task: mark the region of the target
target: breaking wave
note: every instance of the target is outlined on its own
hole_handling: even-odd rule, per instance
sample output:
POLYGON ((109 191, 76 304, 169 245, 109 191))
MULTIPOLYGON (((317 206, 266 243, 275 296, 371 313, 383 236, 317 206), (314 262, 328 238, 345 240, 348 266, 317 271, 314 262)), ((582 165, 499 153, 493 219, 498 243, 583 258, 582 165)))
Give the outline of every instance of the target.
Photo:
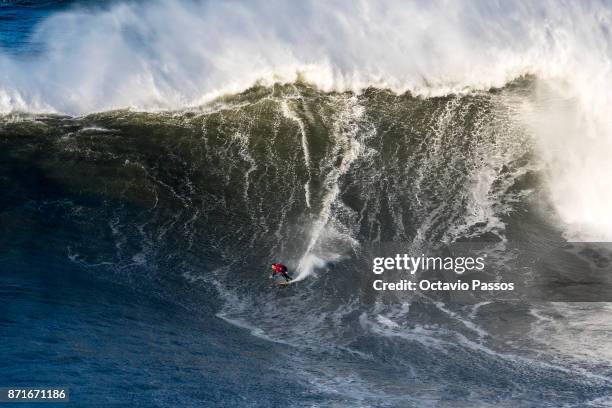
POLYGON ((338 2, 323 5, 318 2, 291 3, 268 1, 238 2, 159 1, 118 3, 102 9, 72 9, 52 15, 35 28, 30 41, 42 44, 38 55, 0 55, 0 111, 52 112, 78 114, 122 108, 141 110, 181 109, 198 107, 218 97, 242 91, 256 83, 266 85, 304 81, 323 91, 360 91, 373 87, 431 97, 502 87, 525 74, 537 77, 540 91, 525 98, 517 109, 533 130, 546 169, 547 186, 555 212, 571 239, 608 239, 612 224, 606 208, 611 196, 612 165, 605 155, 612 145, 611 127, 608 115, 612 77, 610 27, 612 15, 606 2, 395 2, 338 2))
MULTIPOLYGON (((37 53, 0 54, 0 137, 3 228, 7 253, 30 260, 34 236, 47 243, 40 252, 92 275, 124 284, 176 304, 196 314, 216 316, 268 342, 293 348, 274 369, 338 405, 419 406, 495 405, 516 400, 531 406, 546 394, 551 406, 597 404, 611 394, 610 366, 595 353, 577 352, 571 348, 589 341, 567 337, 570 321, 558 316, 589 316, 599 325, 607 309, 598 305, 581 308, 487 301, 474 305, 450 305, 441 299, 372 293, 370 273, 360 263, 371 243, 402 242, 408 252, 419 253, 442 243, 478 240, 502 251, 509 242, 525 242, 538 248, 553 240, 611 240, 612 128, 609 118, 612 59, 610 6, 604 2, 285 2, 267 1, 239 2, 156 1, 115 3, 102 9, 73 8, 52 14, 33 30, 29 42, 41 44, 37 53), (268 287, 267 272, 272 260, 284 261, 296 275, 297 283, 281 291, 268 287)), ((513 272, 518 281, 532 279, 527 259, 513 272)), ((597 336, 597 350, 609 350, 609 337, 597 336)))

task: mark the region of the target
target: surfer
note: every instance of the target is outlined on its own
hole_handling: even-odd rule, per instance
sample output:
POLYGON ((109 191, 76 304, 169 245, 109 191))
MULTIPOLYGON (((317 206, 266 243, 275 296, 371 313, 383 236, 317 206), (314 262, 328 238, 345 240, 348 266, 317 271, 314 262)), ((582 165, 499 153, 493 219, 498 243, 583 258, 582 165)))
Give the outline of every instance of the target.
POLYGON ((272 271, 271 278, 273 278, 278 274, 282 275, 285 279, 286 283, 292 280, 288 273, 287 267, 281 263, 275 263, 271 265, 272 271))

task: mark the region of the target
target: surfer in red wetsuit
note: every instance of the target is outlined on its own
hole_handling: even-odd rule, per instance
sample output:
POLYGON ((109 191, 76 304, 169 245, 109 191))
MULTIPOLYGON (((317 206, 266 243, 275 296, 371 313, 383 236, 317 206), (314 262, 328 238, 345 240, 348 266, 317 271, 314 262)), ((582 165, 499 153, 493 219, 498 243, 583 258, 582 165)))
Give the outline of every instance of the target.
POLYGON ((287 283, 293 279, 289 276, 288 271, 286 266, 280 263, 275 263, 271 265, 272 271, 271 279, 272 278, 278 274, 282 275, 285 279, 287 283))

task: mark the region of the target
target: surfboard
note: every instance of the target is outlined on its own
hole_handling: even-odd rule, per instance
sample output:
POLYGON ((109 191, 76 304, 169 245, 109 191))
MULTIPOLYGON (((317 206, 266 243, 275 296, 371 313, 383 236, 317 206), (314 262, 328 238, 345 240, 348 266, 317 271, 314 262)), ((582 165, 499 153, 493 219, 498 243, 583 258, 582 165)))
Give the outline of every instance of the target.
POLYGON ((278 282, 274 282, 278 285, 281 286, 286 286, 291 284, 295 281, 292 280, 290 281, 278 282))

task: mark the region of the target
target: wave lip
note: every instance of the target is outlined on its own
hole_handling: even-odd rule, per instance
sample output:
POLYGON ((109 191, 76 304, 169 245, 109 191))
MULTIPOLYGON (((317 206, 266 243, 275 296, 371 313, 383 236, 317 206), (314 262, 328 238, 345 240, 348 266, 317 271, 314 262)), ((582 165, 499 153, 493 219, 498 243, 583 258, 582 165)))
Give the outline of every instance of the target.
POLYGON ((518 3, 491 6, 487 3, 438 2, 427 5, 416 2, 387 1, 374 4, 343 1, 325 5, 314 2, 297 5, 276 1, 218 3, 163 0, 145 4, 118 4, 104 10, 76 9, 53 14, 37 27, 30 41, 42 43, 43 52, 35 58, 0 55, 0 67, 4 74, 0 81, 0 111, 22 110, 78 114, 120 108, 143 110, 176 109, 198 105, 224 94, 242 91, 258 81, 264 83, 306 81, 325 91, 359 91, 371 86, 428 96, 500 87, 516 77, 526 74, 572 78, 585 60, 605 67, 610 60, 609 49, 610 43, 601 27, 610 26, 610 11, 598 1, 583 4, 561 3, 534 4, 518 3))
POLYGON ((571 240, 611 240, 607 203, 612 199, 612 169, 604 154, 612 145, 612 123, 607 119, 612 101, 606 90, 612 89, 612 41, 609 34, 612 23, 612 9, 604 2, 473 3, 439 2, 428 4, 390 0, 374 4, 343 1, 323 5, 316 2, 294 4, 278 1, 263 1, 223 3, 161 0, 149 3, 120 3, 103 10, 74 9, 53 14, 37 26, 30 41, 40 43, 43 50, 36 56, 0 54, 0 112, 26 111, 77 115, 120 108, 139 110, 169 110, 196 107, 222 95, 241 91, 256 83, 265 84, 305 81, 323 91, 360 91, 371 86, 428 97, 501 87, 521 75, 532 74, 549 89, 516 108, 521 118, 531 129, 548 178, 547 185, 555 215, 571 240))

